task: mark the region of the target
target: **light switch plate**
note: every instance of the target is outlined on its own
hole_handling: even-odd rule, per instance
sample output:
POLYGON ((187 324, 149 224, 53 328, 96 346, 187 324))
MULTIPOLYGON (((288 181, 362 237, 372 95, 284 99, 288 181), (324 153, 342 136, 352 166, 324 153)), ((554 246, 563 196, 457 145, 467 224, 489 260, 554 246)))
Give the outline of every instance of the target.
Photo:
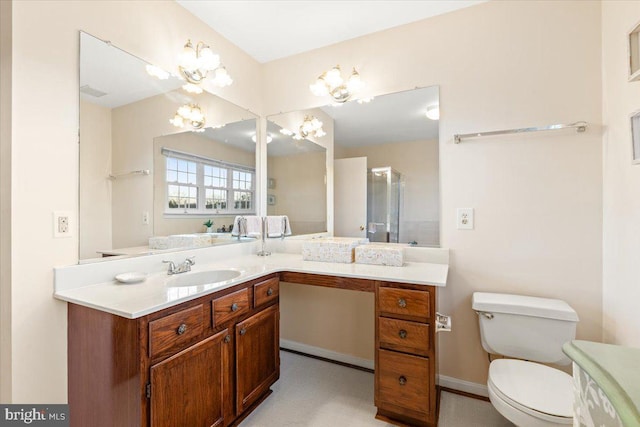
POLYGON ((474 208, 457 208, 456 219, 457 229, 464 230, 474 230, 474 208))

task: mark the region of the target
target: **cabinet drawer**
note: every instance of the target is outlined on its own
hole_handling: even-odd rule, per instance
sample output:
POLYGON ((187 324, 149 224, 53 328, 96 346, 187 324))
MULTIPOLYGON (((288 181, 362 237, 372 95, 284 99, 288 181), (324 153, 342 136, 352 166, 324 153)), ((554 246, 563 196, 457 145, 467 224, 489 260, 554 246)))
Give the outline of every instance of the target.
POLYGON ((201 305, 186 309, 153 321, 149 322, 149 353, 152 358, 168 355, 187 346, 196 340, 203 333, 203 305, 201 305))
POLYGON ((261 305, 272 301, 277 299, 279 295, 279 279, 276 277, 274 277, 254 285, 254 307, 257 307, 261 305))
POLYGON ((429 351, 429 324, 380 317, 378 318, 379 338, 379 347, 393 350, 427 356, 429 351))
POLYGON ((426 416, 429 412, 430 394, 429 359, 416 356, 403 354, 385 350, 378 350, 378 365, 377 369, 378 381, 378 397, 377 402, 379 407, 394 411, 398 408, 403 408, 426 416))
POLYGON ((424 322, 428 321, 430 316, 430 295, 428 291, 423 291, 385 287, 379 287, 379 314, 391 317, 400 316, 411 317, 424 322))
POLYGON ((214 327, 223 323, 235 317, 245 314, 250 311, 249 290, 250 289, 246 288, 213 300, 212 303, 212 318, 214 327))

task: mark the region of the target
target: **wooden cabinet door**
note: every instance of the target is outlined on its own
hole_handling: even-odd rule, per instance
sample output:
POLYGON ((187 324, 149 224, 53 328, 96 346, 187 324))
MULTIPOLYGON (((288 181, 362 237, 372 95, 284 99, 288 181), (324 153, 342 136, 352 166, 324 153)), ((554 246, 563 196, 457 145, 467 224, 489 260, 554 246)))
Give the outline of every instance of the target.
POLYGON ((235 332, 236 344, 236 378, 237 400, 237 412, 241 413, 259 399, 279 377, 280 362, 279 357, 279 318, 278 305, 274 305, 237 324, 235 332))
POLYGON ((226 329, 151 367, 151 384, 150 409, 151 427, 221 427, 228 424, 234 416, 232 396, 230 389, 232 379, 230 365, 232 345, 228 329, 226 329))

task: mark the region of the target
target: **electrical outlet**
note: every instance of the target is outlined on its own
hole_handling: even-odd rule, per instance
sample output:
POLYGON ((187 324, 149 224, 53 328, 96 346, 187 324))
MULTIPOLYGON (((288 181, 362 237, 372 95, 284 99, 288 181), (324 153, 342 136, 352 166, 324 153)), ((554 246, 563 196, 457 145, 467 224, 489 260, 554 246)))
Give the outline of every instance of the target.
POLYGON ((55 238, 66 237, 72 237, 71 218, 71 212, 67 211, 55 211, 53 214, 53 234, 55 238))
POLYGON ((456 218, 457 229, 470 230, 474 229, 474 208, 458 208, 456 218))
POLYGON ((150 221, 149 216, 149 212, 147 211, 143 211, 142 216, 142 224, 145 225, 149 225, 150 221))

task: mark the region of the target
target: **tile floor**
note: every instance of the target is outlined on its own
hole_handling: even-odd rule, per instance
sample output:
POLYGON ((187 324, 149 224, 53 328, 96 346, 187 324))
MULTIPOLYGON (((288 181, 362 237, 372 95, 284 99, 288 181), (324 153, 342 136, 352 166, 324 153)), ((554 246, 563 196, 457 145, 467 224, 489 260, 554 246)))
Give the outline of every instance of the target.
MULTIPOLYGON (((273 393, 250 415, 239 426, 244 427, 391 427, 391 425, 374 418, 376 411, 373 402, 373 374, 281 351, 281 378, 273 387, 273 393)), ((441 396, 439 427, 506 427, 514 425, 505 419, 487 402, 450 393, 443 392, 441 396)))

